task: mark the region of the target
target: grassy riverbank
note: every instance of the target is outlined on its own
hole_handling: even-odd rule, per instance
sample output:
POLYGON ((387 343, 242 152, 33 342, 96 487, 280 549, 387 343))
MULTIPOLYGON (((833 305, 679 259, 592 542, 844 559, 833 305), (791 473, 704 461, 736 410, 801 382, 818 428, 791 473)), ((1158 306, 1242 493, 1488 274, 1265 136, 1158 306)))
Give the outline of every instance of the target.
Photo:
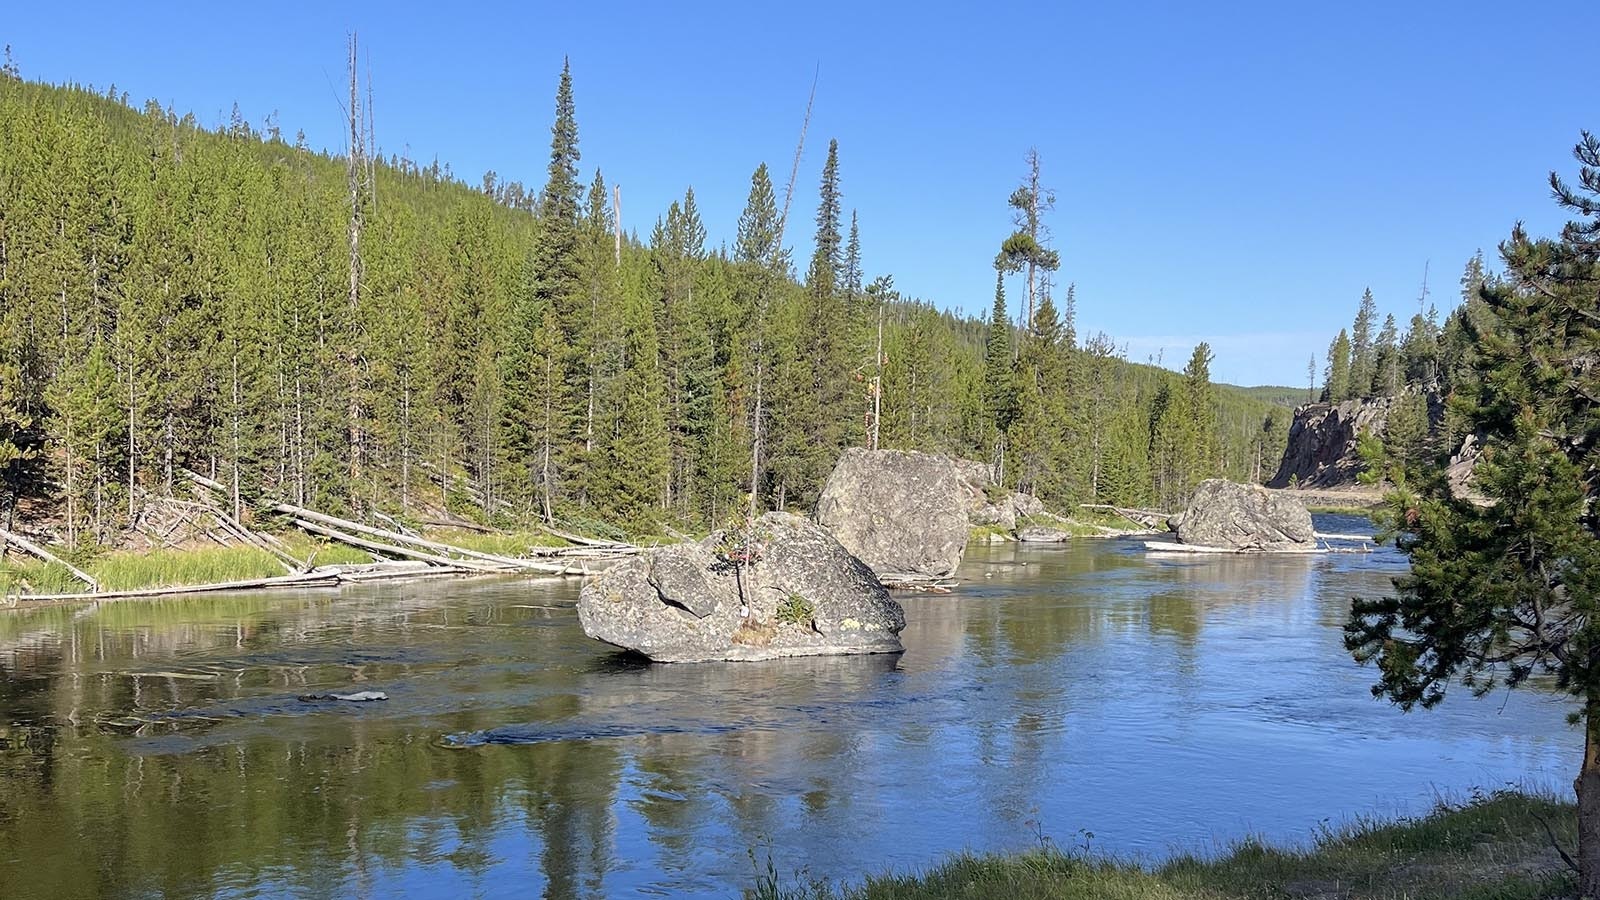
POLYGON ((1325 833, 1306 849, 1275 848, 1252 840, 1217 858, 1183 856, 1152 869, 1094 854, 1057 849, 1049 844, 1037 851, 1009 856, 960 856, 922 874, 877 876, 860 885, 841 889, 819 883, 799 884, 770 872, 745 894, 754 900, 987 900, 1220 900, 1282 898, 1313 900, 1439 900, 1541 900, 1572 897, 1573 881, 1546 833, 1546 821, 1563 847, 1575 854, 1575 808, 1551 797, 1505 792, 1439 808, 1425 817, 1395 822, 1365 821, 1325 833))

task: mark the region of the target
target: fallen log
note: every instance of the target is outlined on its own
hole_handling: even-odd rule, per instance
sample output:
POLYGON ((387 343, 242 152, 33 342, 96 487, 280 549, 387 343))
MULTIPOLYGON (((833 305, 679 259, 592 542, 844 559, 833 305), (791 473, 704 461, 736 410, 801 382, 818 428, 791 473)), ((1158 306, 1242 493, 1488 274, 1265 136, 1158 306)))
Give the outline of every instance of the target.
POLYGON ((188 469, 183 469, 182 471, 185 477, 195 483, 203 486, 226 496, 228 491, 225 485, 215 480, 188 469))
POLYGON ((253 546, 275 557, 286 569, 290 574, 307 571, 309 566, 304 562, 269 542, 261 535, 255 532, 216 507, 208 507, 209 511, 226 530, 253 546))
POLYGON ((487 574, 505 574, 519 572, 533 572, 556 575, 588 574, 587 568, 578 569, 572 566, 506 558, 492 561, 463 560, 395 544, 389 544, 358 537, 297 516, 293 521, 297 527, 371 552, 420 560, 438 565, 487 574))
POLYGON ((420 537, 418 533, 393 517, 378 511, 373 511, 373 516, 378 519, 387 523, 398 533, 411 537, 420 537))
POLYGON ((20 549, 33 555, 47 562, 61 566, 90 587, 93 592, 100 592, 100 586, 96 580, 84 572, 17 534, 0 529, 0 542, 13 544, 20 549))
POLYGON ((581 536, 560 530, 548 525, 542 525, 543 531, 577 545, 592 547, 621 548, 626 547, 632 549, 632 545, 581 536))
POLYGON ((303 518, 292 519, 294 525, 308 531, 356 547, 383 555, 406 557, 449 567, 456 567, 481 572, 502 572, 510 570, 509 566, 471 563, 407 547, 381 543, 352 535, 303 518))
POLYGON ((570 567, 484 553, 421 538, 411 537, 286 504, 277 504, 274 509, 297 517, 296 525, 307 519, 330 527, 329 531, 340 528, 387 540, 389 544, 370 542, 355 545, 385 553, 386 548, 403 555, 432 562, 444 560, 444 564, 454 564, 487 571, 504 570, 527 570, 566 575, 570 567), (406 545, 433 552, 422 555, 407 551, 406 545), (456 559, 438 554, 454 554, 467 560, 456 559), (485 568, 480 563, 491 563, 494 569, 485 568))
POLYGON ((1265 555, 1266 554, 1321 554, 1336 552, 1324 547, 1314 547, 1268 550, 1257 548, 1229 548, 1164 541, 1143 541, 1144 547, 1147 551, 1156 553, 1265 555))

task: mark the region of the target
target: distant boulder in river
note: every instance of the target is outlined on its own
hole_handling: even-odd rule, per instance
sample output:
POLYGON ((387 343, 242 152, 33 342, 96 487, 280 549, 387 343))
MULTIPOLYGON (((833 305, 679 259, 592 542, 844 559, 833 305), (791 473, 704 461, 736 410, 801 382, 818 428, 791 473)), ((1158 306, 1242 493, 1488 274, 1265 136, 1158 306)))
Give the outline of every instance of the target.
POLYGON ((819 526, 799 516, 774 511, 759 518, 748 531, 717 531, 705 540, 652 549, 614 567, 583 588, 578 605, 579 622, 587 636, 640 653, 655 661, 761 660, 798 656, 900 652, 904 613, 869 569, 819 526))
POLYGON ((1061 529, 1042 526, 1026 526, 1016 530, 1016 538, 1019 543, 1063 543, 1068 541, 1071 536, 1069 532, 1061 529))
POLYGON ((960 564, 968 537, 968 497, 960 464, 948 457, 911 451, 846 449, 823 487, 816 509, 816 519, 850 552, 878 574, 941 577, 953 573, 960 564))
POLYGON ((1313 544, 1314 530, 1310 514, 1299 501, 1256 485, 1241 484, 1219 479, 1201 481, 1177 527, 1179 540, 1185 544, 1239 550, 1282 550, 1303 549, 1313 544))

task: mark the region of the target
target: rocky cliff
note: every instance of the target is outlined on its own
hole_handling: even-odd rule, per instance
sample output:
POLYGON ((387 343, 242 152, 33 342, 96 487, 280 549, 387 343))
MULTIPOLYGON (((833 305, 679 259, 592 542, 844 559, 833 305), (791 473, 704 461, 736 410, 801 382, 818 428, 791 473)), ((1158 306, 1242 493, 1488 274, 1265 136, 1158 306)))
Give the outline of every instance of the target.
MULTIPOLYGON (((1288 434, 1287 445, 1277 473, 1268 483, 1268 487, 1285 488, 1293 484, 1303 488, 1336 488, 1354 485, 1363 467, 1357 451, 1357 442, 1362 431, 1367 429, 1380 439, 1384 438, 1390 416, 1401 397, 1383 397, 1363 400, 1308 404, 1298 408, 1288 434)), ((1430 420, 1436 428, 1443 418, 1443 405, 1437 396, 1431 394, 1428 398, 1430 420)))

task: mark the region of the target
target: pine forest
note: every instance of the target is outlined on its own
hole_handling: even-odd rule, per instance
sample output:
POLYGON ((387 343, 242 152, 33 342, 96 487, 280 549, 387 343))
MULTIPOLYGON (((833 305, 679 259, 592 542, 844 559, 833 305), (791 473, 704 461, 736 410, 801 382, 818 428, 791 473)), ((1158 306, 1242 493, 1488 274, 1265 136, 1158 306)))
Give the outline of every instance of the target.
POLYGON ((11 65, 0 79, 0 521, 52 519, 70 546, 113 546, 147 497, 175 495, 189 471, 225 485, 236 516, 269 498, 360 517, 449 515, 491 524, 545 521, 618 536, 707 529, 746 509, 807 508, 845 446, 933 450, 989 462, 1004 483, 1061 506, 1086 500, 1175 508, 1208 475, 1258 482, 1274 468, 1295 394, 1212 385, 1210 348, 1201 344, 1180 374, 1128 358, 1112 336, 1077 333, 1070 260, 1049 244, 1052 197, 1030 152, 1015 194, 995 200, 1016 231, 996 234, 995 283, 991 315, 971 318, 896 292, 892 275, 870 271, 872 232, 848 207, 848 149, 827 143, 815 222, 785 222, 787 186, 753 160, 747 205, 726 242, 711 245, 691 186, 644 230, 619 228, 616 198, 602 173, 583 168, 576 83, 566 68, 557 81, 545 184, 535 188, 485 175, 480 185, 377 149, 353 73, 348 151, 334 157, 239 116, 213 129, 152 101, 139 109, 111 90, 24 82, 11 65), (815 252, 794 260, 790 238, 813 228, 815 252))

